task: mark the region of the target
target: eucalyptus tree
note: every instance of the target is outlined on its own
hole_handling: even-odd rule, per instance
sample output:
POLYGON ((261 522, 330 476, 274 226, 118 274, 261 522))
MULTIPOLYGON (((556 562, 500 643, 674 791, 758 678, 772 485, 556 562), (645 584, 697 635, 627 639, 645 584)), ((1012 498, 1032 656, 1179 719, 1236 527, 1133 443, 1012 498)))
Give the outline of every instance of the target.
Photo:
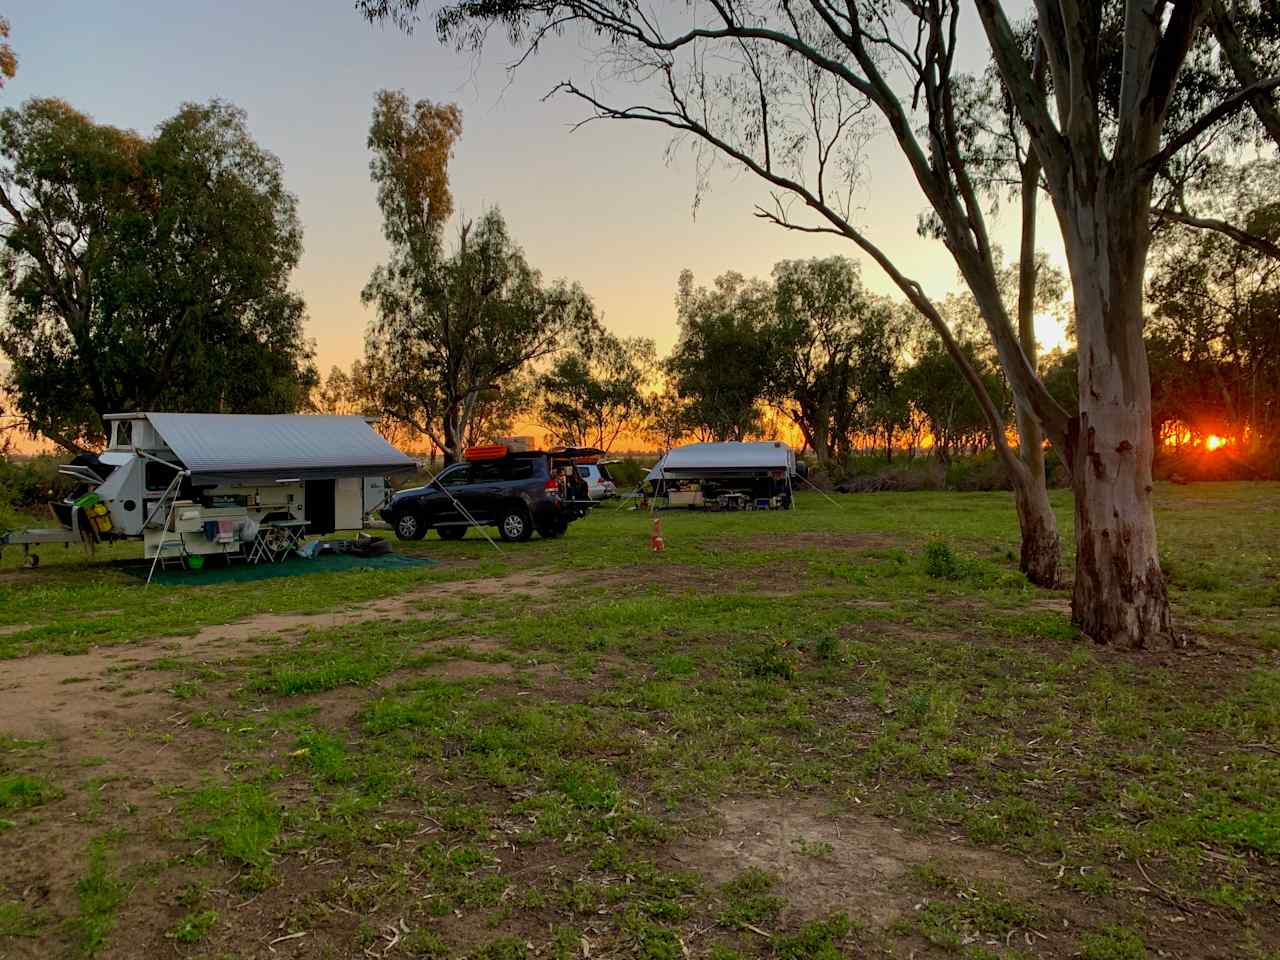
POLYGON ((619 337, 600 327, 589 331, 569 350, 561 354, 535 382, 537 417, 553 439, 568 446, 593 447, 609 452, 622 435, 642 428, 650 413, 649 386, 657 371, 656 347, 651 339, 619 337))
MULTIPOLYGON (((479 46, 495 24, 530 51, 571 25, 599 38, 607 74, 598 85, 568 80, 557 89, 584 102, 593 117, 640 120, 692 139, 703 175, 715 158, 724 158, 773 187, 773 202, 757 214, 784 227, 845 237, 879 265, 933 327, 980 402, 996 445, 1018 484, 1028 469, 1005 439, 1001 414, 923 288, 865 232, 852 202, 868 123, 875 117, 887 131, 927 202, 938 232, 980 308, 1003 373, 1020 406, 1030 411, 1069 469, 1075 498, 1076 563, 1072 610, 1081 631, 1100 643, 1159 644, 1174 640, 1152 509, 1150 376, 1143 341, 1143 289, 1155 177, 1166 165, 1247 107, 1263 113, 1280 81, 1255 68, 1256 81, 1233 65, 1236 83, 1199 90, 1198 102, 1169 122, 1181 72, 1195 43, 1207 43, 1210 0, 1035 0, 1035 42, 1029 52, 1001 0, 976 0, 972 9, 958 0, 702 0, 656 9, 626 0, 461 0, 437 13, 436 28, 444 40, 479 46), (1066 410, 1053 398, 1025 353, 999 289, 994 246, 968 154, 955 91, 962 22, 974 8, 1003 87, 1032 147, 1064 241, 1074 299, 1080 363, 1079 410, 1066 410), (614 79, 634 88, 616 100, 609 90, 614 79)), ((366 15, 411 25, 420 0, 361 0, 366 15)), ((1240 54, 1248 67, 1264 62, 1249 34, 1240 33, 1240 54)))
POLYGON ((368 141, 373 157, 370 165, 390 252, 389 260, 375 269, 361 297, 377 311, 366 333, 364 371, 378 413, 431 440, 452 463, 475 432, 476 417, 488 414, 496 423, 510 424, 515 414, 501 396, 530 365, 561 350, 568 337, 593 323, 592 303, 579 287, 561 282, 545 285, 539 272, 530 266, 497 209, 458 224, 456 242, 449 248, 442 237, 453 205, 448 188, 448 162, 461 128, 461 115, 455 106, 410 101, 401 92, 381 91, 376 98, 368 141))
POLYGON ((803 261, 786 261, 776 264, 772 274, 774 306, 772 341, 774 353, 768 398, 792 420, 821 464, 825 466, 865 421, 873 404, 887 397, 893 390, 893 376, 902 344, 895 328, 892 304, 864 289, 856 262, 841 256, 803 261))
POLYGON ((0 115, 0 274, 4 297, 0 348, 11 364, 3 385, 26 429, 75 450, 103 442, 106 413, 134 410, 188 410, 257 413, 291 411, 306 405, 316 380, 311 347, 304 334, 305 306, 288 285, 303 248, 295 198, 285 189, 280 161, 252 139, 242 110, 222 102, 184 105, 151 136, 98 123, 60 99, 35 99, 0 115))
POLYGON ((731 271, 716 277, 711 288, 695 286, 693 274, 686 269, 679 277, 676 304, 680 334, 676 344, 664 367, 672 392, 679 401, 682 428, 702 440, 718 441, 743 440, 759 434, 762 428, 762 405, 773 377, 775 356, 773 337, 773 295, 769 284, 731 271))

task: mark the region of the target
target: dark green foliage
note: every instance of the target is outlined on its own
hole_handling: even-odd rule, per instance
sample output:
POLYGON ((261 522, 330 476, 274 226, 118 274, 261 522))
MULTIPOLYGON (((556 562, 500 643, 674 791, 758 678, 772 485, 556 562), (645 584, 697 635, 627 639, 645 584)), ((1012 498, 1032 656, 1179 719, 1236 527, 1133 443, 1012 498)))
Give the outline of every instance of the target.
MULTIPOLYGON (((657 361, 653 341, 645 338, 620 338, 599 327, 594 327, 579 337, 573 349, 559 356, 547 371, 536 379, 537 417, 553 442, 569 446, 592 447, 609 451, 622 434, 639 428, 650 409, 645 390, 656 374, 657 361)), ((625 477, 618 483, 625 489, 625 477)))
POLYGON ((226 103, 186 104, 150 138, 97 123, 58 99, 36 99, 0 115, 0 157, 6 166, 5 195, 19 214, 3 233, 3 279, 9 294, 0 333, 0 346, 11 365, 5 385, 25 426, 68 446, 102 439, 104 413, 137 409, 268 413, 295 410, 305 404, 316 377, 303 329, 304 305, 288 286, 302 249, 295 199, 285 190, 279 160, 251 140, 243 111, 226 103), (75 256, 63 256, 58 246, 64 237, 74 237, 75 256))
POLYGON ((595 319, 592 305, 582 288, 562 282, 545 285, 539 272, 530 266, 496 207, 461 225, 453 250, 446 250, 442 232, 453 202, 448 190, 447 165, 462 124, 457 106, 410 101, 402 92, 378 92, 367 141, 373 156, 370 168, 390 249, 388 260, 375 269, 362 293, 362 301, 377 311, 366 332, 364 393, 374 409, 405 431, 428 437, 451 460, 460 456, 462 447, 509 428, 514 411, 502 400, 522 393, 521 375, 531 363, 556 353, 571 336, 590 329, 595 319))
POLYGON ((761 425, 760 402, 764 399, 776 359, 770 334, 773 316, 772 292, 767 284, 730 272, 715 278, 713 289, 695 287, 692 271, 681 272, 676 300, 681 335, 665 366, 677 407, 661 413, 666 420, 676 422, 675 437, 692 433, 719 441, 742 440, 757 434, 761 425))
POLYGON ((944 540, 931 540, 925 547, 923 558, 925 572, 931 577, 938 579, 958 579, 961 575, 961 566, 950 547, 944 540))
POLYGON ((784 645, 774 642, 766 642, 748 650, 743 656, 743 665, 745 673, 750 676, 763 679, 791 680, 794 675, 794 669, 787 649, 784 645))

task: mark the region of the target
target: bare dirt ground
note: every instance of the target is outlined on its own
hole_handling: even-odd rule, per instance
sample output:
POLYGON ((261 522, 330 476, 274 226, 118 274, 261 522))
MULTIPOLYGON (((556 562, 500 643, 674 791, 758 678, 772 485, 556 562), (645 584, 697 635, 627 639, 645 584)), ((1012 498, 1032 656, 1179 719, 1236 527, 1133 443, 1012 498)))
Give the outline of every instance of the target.
POLYGON ((42 654, 4 662, 0 670, 0 731, 24 738, 73 737, 96 726, 138 723, 172 700, 157 687, 158 673, 141 669, 166 658, 195 656, 203 660, 217 660, 259 649, 272 638, 300 634, 312 628, 329 628, 364 622, 445 619, 448 613, 431 610, 429 600, 466 595, 491 596, 521 593, 537 598, 570 580, 570 576, 524 571, 504 577, 458 581, 424 586, 407 593, 346 608, 311 614, 262 614, 229 623, 205 627, 194 635, 91 650, 79 655, 42 654))

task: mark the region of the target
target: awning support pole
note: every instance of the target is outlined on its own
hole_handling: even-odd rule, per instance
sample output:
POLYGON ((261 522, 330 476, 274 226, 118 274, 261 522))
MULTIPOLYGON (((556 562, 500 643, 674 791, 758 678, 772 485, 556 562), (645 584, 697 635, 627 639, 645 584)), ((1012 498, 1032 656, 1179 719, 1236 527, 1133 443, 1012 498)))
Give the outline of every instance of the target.
MULTIPOLYGON (((437 484, 471 526, 475 527, 489 543, 500 555, 504 555, 502 550, 466 508, 452 494, 444 484, 437 484)), ((431 477, 428 484, 435 483, 438 474, 431 477)))
POLYGON ((143 535, 145 541, 145 531, 151 520, 172 491, 174 495, 170 503, 162 529, 162 533, 144 589, 149 588, 164 547, 167 540, 168 529, 171 523, 177 500, 175 485, 179 484, 183 477, 189 475, 188 471, 178 470, 163 494, 161 499, 143 526, 143 535))
POLYGON ((826 499, 838 508, 843 508, 843 505, 836 501, 805 477, 800 477, 816 491, 826 499))

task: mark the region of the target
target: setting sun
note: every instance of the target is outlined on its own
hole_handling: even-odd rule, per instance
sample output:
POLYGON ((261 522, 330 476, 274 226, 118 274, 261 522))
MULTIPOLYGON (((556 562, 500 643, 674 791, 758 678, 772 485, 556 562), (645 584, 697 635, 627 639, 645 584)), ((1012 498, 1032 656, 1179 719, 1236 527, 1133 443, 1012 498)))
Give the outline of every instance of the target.
POLYGON ((1228 443, 1227 439, 1214 435, 1210 435, 1205 438, 1204 444, 1206 451, 1214 451, 1228 443))

